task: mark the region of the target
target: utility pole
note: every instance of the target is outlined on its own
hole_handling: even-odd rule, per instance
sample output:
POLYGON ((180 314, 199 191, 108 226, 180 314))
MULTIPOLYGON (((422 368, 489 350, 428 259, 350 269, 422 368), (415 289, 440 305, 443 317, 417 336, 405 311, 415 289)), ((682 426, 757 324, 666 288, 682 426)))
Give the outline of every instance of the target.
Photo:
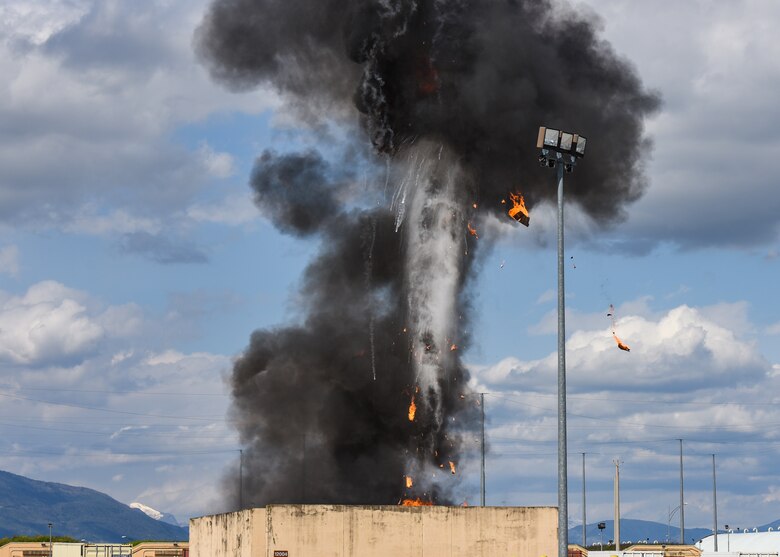
POLYGON ((243 449, 239 449, 240 456, 239 461, 239 510, 243 510, 243 449))
POLYGON ((585 454, 583 451, 582 456, 582 524, 582 545, 585 549, 587 547, 586 536, 586 491, 585 468, 585 454))
POLYGON ((484 393, 480 393, 481 423, 481 484, 480 482, 481 490, 481 506, 485 507, 486 502, 485 491, 486 493, 485 466, 485 412, 484 393))
POLYGON ((683 439, 679 439, 680 453, 680 536, 681 544, 684 545, 685 543, 684 520, 684 486, 683 463, 683 439))
POLYGON ((49 557, 52 557, 53 552, 52 541, 52 528, 53 524, 50 522, 48 523, 49 533, 49 557))
POLYGON ((615 468, 614 491, 614 523, 615 549, 617 553, 620 549, 620 506, 619 485, 620 487, 619 471, 620 461, 617 459, 613 461, 615 468))
POLYGON ((716 481, 715 454, 712 454, 713 485, 713 512, 714 514, 713 519, 714 551, 718 553, 718 539, 717 504, 716 481))

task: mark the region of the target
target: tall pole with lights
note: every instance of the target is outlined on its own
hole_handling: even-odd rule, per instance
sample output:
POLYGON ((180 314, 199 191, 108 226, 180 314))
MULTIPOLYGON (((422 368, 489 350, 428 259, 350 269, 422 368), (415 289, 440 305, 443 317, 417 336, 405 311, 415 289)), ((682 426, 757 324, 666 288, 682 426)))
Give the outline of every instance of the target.
POLYGON ((537 141, 537 147, 540 151, 538 159, 542 166, 557 169, 558 229, 558 557, 568 557, 568 513, 567 468, 566 387, 565 368, 565 342, 564 235, 563 184, 564 172, 572 172, 578 158, 584 156, 586 139, 578 135, 540 126, 537 141))

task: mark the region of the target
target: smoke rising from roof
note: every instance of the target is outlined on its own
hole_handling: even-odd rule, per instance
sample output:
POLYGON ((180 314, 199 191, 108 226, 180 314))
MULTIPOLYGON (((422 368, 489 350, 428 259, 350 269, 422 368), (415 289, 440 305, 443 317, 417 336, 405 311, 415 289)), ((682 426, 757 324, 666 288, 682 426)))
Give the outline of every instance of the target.
MULTIPOLYGON (((233 375, 234 412, 247 453, 247 499, 255 505, 271 502, 395 503, 406 492, 403 476, 411 471, 428 477, 462 453, 475 417, 475 400, 465 384, 468 377, 453 346, 467 346, 467 288, 478 241, 466 232, 466 224, 488 212, 505 213, 501 200, 511 191, 522 191, 529 207, 555 195, 550 172, 536 165, 535 137, 539 125, 562 128, 589 137, 587 158, 567 187, 567 198, 600 224, 621 218, 623 206, 639 197, 646 186, 642 171, 643 120, 660 106, 658 96, 645 90, 631 65, 598 36, 598 22, 562 4, 546 1, 382 0, 214 0, 195 36, 196 49, 214 78, 237 90, 270 85, 283 95, 291 112, 310 125, 336 119, 348 128, 357 120, 362 131, 352 140, 369 142, 388 165, 387 174, 371 181, 380 204, 363 210, 343 196, 355 174, 348 168, 333 168, 315 151, 284 156, 266 152, 258 160, 251 180, 257 204, 282 232, 303 236, 319 233, 322 250, 305 272, 300 298, 306 309, 301 325, 255 332, 233 375), (420 418, 410 423, 404 411, 420 386, 420 418)), ((440 502, 448 501, 456 480, 439 478, 414 484, 417 492, 440 502)))

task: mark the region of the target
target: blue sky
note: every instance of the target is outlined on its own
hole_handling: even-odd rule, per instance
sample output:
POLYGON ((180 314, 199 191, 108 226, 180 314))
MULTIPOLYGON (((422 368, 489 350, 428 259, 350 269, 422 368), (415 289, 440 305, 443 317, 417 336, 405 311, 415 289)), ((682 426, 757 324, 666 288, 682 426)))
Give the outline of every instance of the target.
MULTIPOLYGON (((180 518, 220 511, 219 482, 226 468, 236 464, 240 446, 226 414, 230 403, 225 379, 253 330, 297 319, 295 292, 301 273, 317 245, 279 234, 253 205, 247 181, 255 158, 267 147, 282 152, 315 143, 317 137, 283 110, 274 92, 260 89, 231 94, 212 82, 192 52, 192 33, 207 6, 203 1, 9 0, 0 7, 0 248, 0 468, 39 479, 86 485, 126 502, 139 501, 180 518)), ((609 0, 571 4, 600 16, 603 37, 635 65, 646 86, 661 93, 664 105, 645 130, 655 143, 646 160, 650 185, 644 197, 629 207, 625 221, 607 230, 593 228, 574 206, 568 210, 567 279, 572 525, 579 521, 579 452, 588 452, 588 515, 593 520, 611 518, 612 459, 621 459, 623 516, 666 522, 669 507, 678 505, 678 438, 683 438, 686 455, 686 526, 711 526, 710 453, 718 454, 719 515, 724 523, 755 526, 780 518, 778 378, 780 374, 780 271, 779 114, 776 99, 780 76, 775 28, 780 9, 773 1, 641 3, 609 0), (606 312, 611 303, 617 309, 617 333, 633 348, 629 354, 615 349, 606 312)), ((479 234, 494 245, 477 277, 472 346, 465 355, 476 390, 487 392, 489 504, 555 505, 555 215, 552 206, 535 207, 529 230, 495 220, 479 234)), ((478 501, 477 459, 463 466, 462 499, 478 501)))

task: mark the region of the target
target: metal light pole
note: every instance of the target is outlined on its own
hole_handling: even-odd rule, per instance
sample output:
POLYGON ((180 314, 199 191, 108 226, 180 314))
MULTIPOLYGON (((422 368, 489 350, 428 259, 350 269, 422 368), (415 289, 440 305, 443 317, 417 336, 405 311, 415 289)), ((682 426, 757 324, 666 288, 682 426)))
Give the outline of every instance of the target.
POLYGON ((684 494, 683 463, 683 440, 679 438, 680 450, 680 521, 680 536, 681 544, 684 545, 685 543, 684 520, 684 494))
POLYGON ((613 462, 615 466, 614 493, 614 526, 615 548, 616 552, 620 552, 620 500, 619 489, 620 485, 619 472, 620 461, 616 459, 613 462))
POLYGON ((52 528, 53 524, 50 522, 49 524, 48 522, 49 534, 49 557, 52 557, 53 552, 52 547, 52 528))
POLYGON ((484 507, 486 502, 485 499, 485 492, 486 488, 485 481, 485 416, 484 393, 480 393, 481 423, 481 485, 480 483, 481 491, 481 506, 484 507))
POLYGON ((714 520, 713 524, 714 544, 714 551, 718 553, 718 539, 717 516, 717 505, 716 482, 715 455, 716 454, 712 454, 713 480, 713 504, 714 520))
POLYGON ((587 547, 586 536, 586 497, 585 474, 585 454, 583 451, 582 456, 582 523, 583 521, 582 530, 582 545, 585 549, 587 547))
POLYGON ((571 172, 576 163, 577 158, 584 156, 586 140, 578 135, 544 127, 540 127, 537 140, 537 148, 540 149, 539 161, 541 165, 557 169, 558 231, 558 374, 557 378, 558 396, 558 557, 568 557, 568 514, 567 469, 566 386, 565 371, 565 344, 564 227, 563 180, 564 171, 571 172))

